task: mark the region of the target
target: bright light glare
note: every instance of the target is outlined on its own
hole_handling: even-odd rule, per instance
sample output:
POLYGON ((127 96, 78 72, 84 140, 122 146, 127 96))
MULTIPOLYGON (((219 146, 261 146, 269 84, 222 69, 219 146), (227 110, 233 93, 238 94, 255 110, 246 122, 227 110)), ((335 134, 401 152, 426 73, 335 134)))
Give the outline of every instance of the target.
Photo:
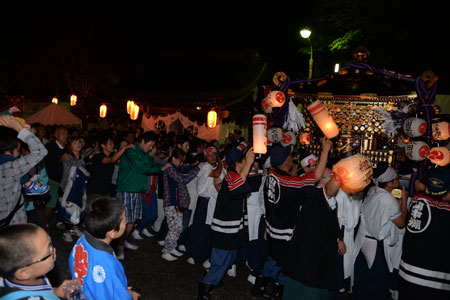
POLYGON ((300 36, 301 34, 302 38, 309 38, 311 34, 311 31, 307 29, 304 29, 300 31, 300 36))

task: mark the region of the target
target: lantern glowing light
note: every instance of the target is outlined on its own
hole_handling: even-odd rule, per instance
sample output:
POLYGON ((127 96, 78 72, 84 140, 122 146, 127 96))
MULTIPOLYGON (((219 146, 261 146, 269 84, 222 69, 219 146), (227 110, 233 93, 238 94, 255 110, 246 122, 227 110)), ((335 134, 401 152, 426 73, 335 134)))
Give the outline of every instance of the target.
POLYGON ((309 145, 311 140, 311 136, 310 133, 306 132, 305 132, 301 133, 301 134, 299 138, 300 143, 302 144, 309 145))
POLYGON ((139 105, 138 105, 133 102, 133 105, 131 109, 130 117, 132 120, 136 120, 138 118, 139 114, 139 105))
POLYGON ((103 104, 102 106, 101 104, 99 111, 99 115, 101 118, 105 118, 107 113, 107 106, 103 104))
POLYGON ((272 91, 267 95, 266 99, 267 103, 271 106, 269 107, 281 107, 285 103, 286 97, 284 93, 280 91, 272 91))
POLYGON ((252 122, 253 126, 253 142, 254 152, 258 154, 265 154, 267 151, 267 120, 265 115, 261 114, 256 114, 258 115, 253 116, 252 122))
POLYGON ((134 101, 129 100, 128 102, 127 100, 127 113, 130 114, 131 114, 133 106, 134 106, 134 101))
POLYGON ((328 113, 325 107, 321 104, 318 99, 311 104, 307 106, 307 108, 313 118, 323 133, 327 138, 331 139, 335 137, 339 134, 339 129, 336 124, 334 120, 328 113))
POLYGON ((55 96, 52 100, 52 103, 58 104, 58 100, 55 96))
POLYGON ((371 182, 373 174, 373 167, 371 162, 364 155, 360 154, 355 154, 355 155, 342 159, 333 166, 333 172, 338 178, 340 182, 340 188, 349 194, 356 193, 361 191, 371 182))
POLYGON ((450 162, 450 150, 445 147, 434 147, 428 152, 427 157, 431 162, 440 166, 445 166, 449 164, 450 162))
POLYGON ((212 110, 208 112, 207 117, 207 126, 210 128, 214 128, 216 126, 217 120, 217 115, 216 110, 215 112, 213 108, 212 110))
POLYGON ((447 122, 445 121, 433 124, 432 125, 432 135, 434 140, 445 140, 449 139, 450 135, 450 124, 447 122))
POLYGON ((76 95, 72 95, 70 98, 70 104, 71 106, 75 106, 77 103, 77 97, 76 95))

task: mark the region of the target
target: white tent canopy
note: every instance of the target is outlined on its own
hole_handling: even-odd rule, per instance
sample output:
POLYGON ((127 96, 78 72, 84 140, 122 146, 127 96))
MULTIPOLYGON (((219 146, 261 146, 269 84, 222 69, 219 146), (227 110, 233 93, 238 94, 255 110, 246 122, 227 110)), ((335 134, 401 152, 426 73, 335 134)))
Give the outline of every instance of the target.
POLYGON ((47 106, 26 119, 26 123, 30 124, 39 123, 46 125, 81 125, 82 123, 81 119, 76 116, 66 109, 55 103, 52 103, 47 106))

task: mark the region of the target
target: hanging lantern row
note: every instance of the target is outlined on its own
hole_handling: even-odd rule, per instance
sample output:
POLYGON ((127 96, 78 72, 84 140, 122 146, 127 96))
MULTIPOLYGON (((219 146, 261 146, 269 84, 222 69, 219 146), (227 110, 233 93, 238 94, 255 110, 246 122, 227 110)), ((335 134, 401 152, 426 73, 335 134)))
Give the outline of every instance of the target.
POLYGON ((214 109, 210 109, 212 110, 208 112, 207 117, 207 126, 210 128, 214 128, 216 126, 217 120, 217 114, 215 110, 214 109))
POLYGON ((285 147, 289 145, 295 145, 296 141, 296 135, 294 132, 290 131, 284 132, 281 128, 277 127, 271 127, 267 132, 267 145, 271 145, 275 143, 279 143, 285 147))

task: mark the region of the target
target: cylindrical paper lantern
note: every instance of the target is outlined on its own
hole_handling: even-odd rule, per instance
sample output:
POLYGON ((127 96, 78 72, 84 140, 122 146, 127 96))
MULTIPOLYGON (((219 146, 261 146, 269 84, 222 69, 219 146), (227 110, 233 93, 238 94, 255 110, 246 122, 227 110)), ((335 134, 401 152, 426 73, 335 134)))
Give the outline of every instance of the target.
POLYGON ((138 118, 139 114, 139 105, 138 105, 133 102, 133 105, 131 110, 130 117, 132 120, 136 120, 138 118))
POLYGON ((130 114, 131 114, 132 109, 134 105, 134 101, 129 100, 128 102, 127 100, 127 113, 130 114))
POLYGON ((267 135, 268 141, 269 139, 271 143, 277 143, 281 141, 282 139, 283 132, 281 128, 275 127, 271 128, 267 131, 267 135))
POLYGON ((254 152, 258 154, 265 154, 267 151, 267 120, 265 115, 261 114, 256 114, 258 115, 253 116, 253 144, 254 152))
POLYGON ((309 145, 311 140, 311 136, 310 133, 306 132, 305 132, 301 133, 301 134, 299 138, 300 143, 302 144, 309 145))
POLYGON ((208 112, 207 117, 207 126, 210 128, 214 128, 216 126, 217 118, 217 114, 212 108, 212 110, 208 112))
POLYGON ((450 135, 450 125, 448 122, 445 121, 441 122, 432 124, 432 131, 433 139, 436 140, 445 140, 449 139, 450 135))
POLYGON ((372 164, 364 155, 360 154, 355 154, 355 155, 342 159, 333 166, 333 173, 339 178, 340 184, 341 189, 348 193, 355 193, 361 191, 371 182, 373 173, 373 169, 372 164))
POLYGON ((330 139, 335 137, 339 134, 339 130, 334 120, 328 113, 325 107, 321 104, 319 100, 317 100, 310 104, 307 108, 313 118, 325 136, 330 139))
POLYGON ((281 144, 285 147, 289 145, 295 145, 296 141, 296 137, 294 132, 286 132, 282 134, 282 137, 281 144))
POLYGON ((267 95, 266 99, 270 106, 273 107, 281 107, 285 103, 286 97, 284 93, 280 91, 272 91, 267 95))
POLYGON ((426 158, 427 153, 429 152, 430 148, 425 142, 421 141, 411 141, 406 144, 405 151, 406 156, 410 159, 414 161, 420 161, 426 158))
POLYGON ((450 150, 445 147, 434 147, 428 152, 427 157, 431 162, 440 166, 445 166, 449 164, 450 162, 450 150))
POLYGON ((75 95, 71 95, 70 100, 70 104, 71 106, 75 106, 77 103, 77 96, 75 95))
POLYGON ((105 118, 107 113, 107 106, 103 104, 103 105, 100 106, 99 115, 101 118, 105 118))
POLYGON ((264 112, 267 113, 272 113, 272 109, 267 100, 267 98, 264 98, 262 101, 261 105, 264 112))
POLYGON ((426 121, 420 118, 411 117, 411 118, 406 119, 403 125, 403 129, 405 134, 410 137, 417 137, 422 136, 425 132, 427 128, 427 124, 426 121))
POLYGON ((52 100, 52 103, 58 104, 58 100, 55 96, 52 100))

